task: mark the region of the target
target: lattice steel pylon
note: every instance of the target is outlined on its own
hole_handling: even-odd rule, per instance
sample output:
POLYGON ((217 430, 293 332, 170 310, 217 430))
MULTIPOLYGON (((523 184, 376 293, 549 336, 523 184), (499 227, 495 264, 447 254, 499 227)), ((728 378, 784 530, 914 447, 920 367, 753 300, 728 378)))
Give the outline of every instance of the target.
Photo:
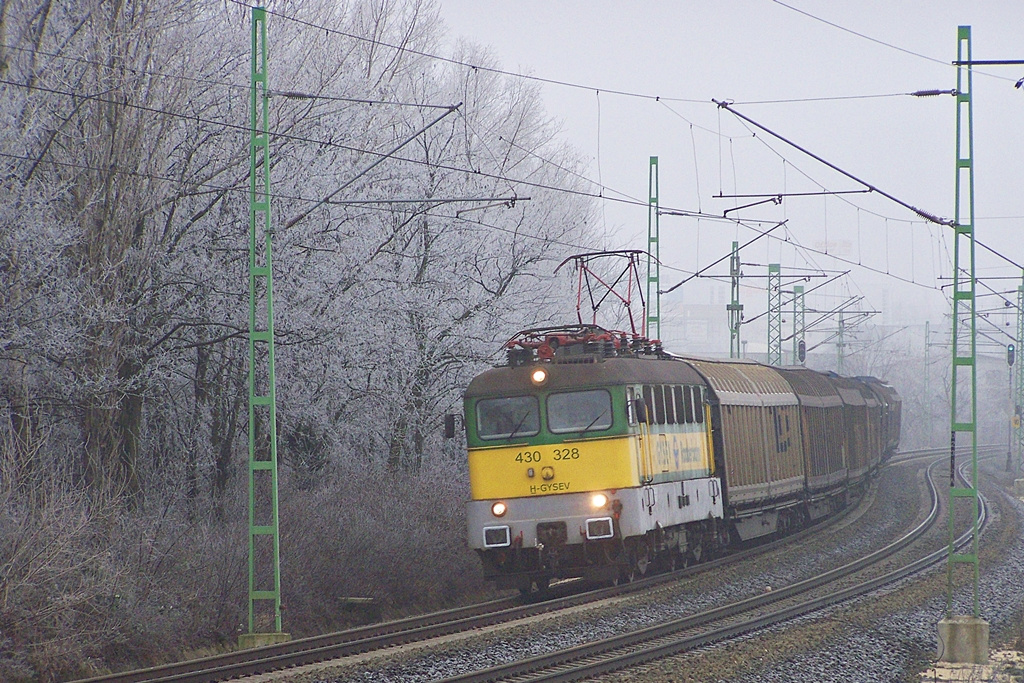
MULTIPOLYGON (((978 527, 977 403, 976 310, 972 96, 972 67, 960 63, 957 67, 956 160, 952 313, 952 348, 949 537, 947 572, 947 616, 951 616, 954 582, 953 573, 955 564, 969 564, 973 571, 973 614, 976 619, 980 614, 979 590, 978 527), (973 539, 968 552, 958 553, 954 547, 956 502, 965 498, 971 505, 973 539), (964 486, 957 486, 955 477, 957 435, 962 432, 971 435, 971 480, 964 486), (970 378, 960 377, 966 371, 970 378)), ((958 63, 971 60, 970 26, 959 26, 958 31, 958 63)))
POLYGON ((661 340, 660 315, 660 244, 659 191, 658 156, 651 156, 649 168, 648 246, 647 253, 647 312, 644 334, 649 338, 655 340, 661 340))
POLYGON ((732 245, 732 252, 730 257, 731 301, 727 306, 730 334, 730 358, 737 358, 741 357, 740 328, 742 321, 742 313, 743 307, 739 300, 740 262, 738 242, 734 241, 732 245))
POLYGON ((1024 409, 1024 348, 1022 348, 1022 340, 1024 340, 1024 275, 1022 275, 1022 282, 1017 291, 1017 326, 1016 345, 1018 357, 1015 367, 1014 408, 1014 415, 1019 419, 1014 421, 1014 429, 1016 446, 1017 468, 1024 468, 1024 430, 1021 426, 1019 420, 1024 409))
POLYGON ((794 286, 793 309, 793 366, 803 365, 804 360, 800 358, 800 352, 801 344, 804 340, 805 315, 804 286, 794 286))
POLYGON ((253 8, 251 21, 252 37, 250 112, 249 275, 249 423, 248 427, 249 477, 248 634, 243 634, 239 641, 245 647, 286 639, 281 626, 280 554, 278 512, 278 479, 272 264, 271 196, 268 129, 269 97, 267 74, 267 29, 265 8, 253 8), (267 609, 259 610, 257 606, 269 604, 267 609))
POLYGON ((839 310, 838 317, 838 332, 836 345, 837 351, 837 374, 841 375, 844 373, 845 343, 845 327, 844 312, 839 310))
POLYGON ((781 271, 780 264, 775 263, 768 266, 768 365, 781 366, 782 362, 781 299, 781 271))

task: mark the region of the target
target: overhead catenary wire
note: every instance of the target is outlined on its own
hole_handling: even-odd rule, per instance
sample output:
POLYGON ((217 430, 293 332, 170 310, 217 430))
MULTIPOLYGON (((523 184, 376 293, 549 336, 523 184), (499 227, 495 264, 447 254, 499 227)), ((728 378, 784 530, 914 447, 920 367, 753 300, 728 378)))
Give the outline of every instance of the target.
POLYGON ((733 104, 744 105, 787 104, 792 103, 796 104, 803 103, 837 101, 876 99, 915 96, 922 96, 913 92, 900 92, 898 93, 868 94, 862 95, 828 96, 764 100, 737 101, 733 104))
MULTIPOLYGON (((306 93, 294 91, 268 90, 268 96, 292 99, 311 99, 373 105, 386 105, 406 107, 443 109, 450 105, 428 103, 421 103, 348 97, 332 95, 306 93)), ((149 76, 228 88, 246 92, 250 90, 250 85, 175 73, 170 73, 149 69, 141 69, 127 65, 119 65, 117 69, 141 76, 149 76)), ((27 48, 9 44, 1 44, 0 49, 22 52, 113 70, 112 66, 106 63, 72 55, 56 53, 34 48, 27 48)))
MULTIPOLYGON (((666 294, 673 291, 715 265, 729 258, 731 254, 727 254, 695 272, 693 274, 667 289, 658 291, 659 294, 666 294)), ((786 224, 786 220, 777 223, 766 231, 757 231, 758 235, 739 247, 741 249, 755 242, 761 238, 766 236, 777 228, 786 224)))
POLYGON ((354 176, 349 179, 315 205, 286 222, 285 229, 293 227, 296 223, 305 218, 322 205, 350 186, 357 180, 365 175, 378 165, 392 156, 405 146, 461 107, 462 102, 449 108, 443 113, 398 144, 389 152, 375 160, 354 176))
POLYGON ((882 270, 839 256, 834 253, 829 253, 801 244, 792 238, 784 240, 774 235, 770 235, 768 239, 772 239, 787 242, 796 245, 799 249, 826 257, 882 275, 888 276, 906 283, 932 290, 941 291, 941 289, 937 286, 911 280, 892 273, 888 273, 882 270))
MULTIPOLYGON (((751 133, 750 137, 756 140, 767 149, 777 156, 784 163, 790 166, 806 179, 824 191, 828 191, 828 188, 790 160, 769 143, 763 136, 759 136, 741 119, 740 124, 751 133)), ((839 200, 858 210, 880 218, 912 225, 920 224, 925 225, 931 225, 927 220, 917 220, 884 215, 861 206, 847 199, 839 193, 834 193, 839 200)))
MULTIPOLYGON (((566 194, 646 207, 646 202, 619 197, 603 196, 597 193, 551 185, 519 178, 514 178, 504 175, 395 155, 391 155, 394 160, 481 177, 494 179, 566 194)), ((250 127, 246 125, 236 124, 129 102, 98 96, 64 91, 37 85, 21 83, 0 78, 0 83, 74 98, 85 98, 101 103, 117 105, 148 112, 165 115, 187 121, 219 126, 231 130, 250 132, 250 127)), ((270 131, 271 137, 341 149, 352 152, 380 156, 386 156, 387 152, 365 149, 329 140, 316 139, 277 131, 270 131)), ((699 215, 695 211, 686 215, 699 215)), ((709 214, 708 218, 721 218, 709 214)))
MULTIPOLYGON (((907 49, 848 28, 836 23, 817 16, 780 0, 771 0, 776 4, 814 20, 855 36, 911 56, 944 66, 951 66, 949 62, 907 49)), ((1015 79, 984 72, 975 71, 975 73, 990 77, 1013 82, 1015 79)))
MULTIPOLYGON (((506 204, 532 200, 531 197, 522 196, 492 197, 443 197, 421 198, 370 198, 337 200, 306 197, 289 193, 273 192, 275 198, 308 203, 322 203, 334 206, 394 204, 443 204, 471 202, 496 202, 506 204)), ((192 183, 181 178, 150 173, 126 170, 115 166, 99 167, 83 164, 46 159, 42 163, 103 173, 107 173, 193 186, 208 191, 203 193, 224 192, 248 193, 251 189, 246 185, 220 185, 207 182, 192 183)), ((33 162, 37 160, 33 157, 0 152, 0 158, 4 158, 33 162)))
MULTIPOLYGON (((516 236, 584 251, 594 248, 592 244, 587 245, 568 242, 530 233, 519 229, 508 228, 476 220, 467 219, 457 214, 451 215, 431 212, 442 205, 459 202, 496 200, 507 205, 513 200, 526 201, 530 197, 482 197, 480 198, 446 198, 412 199, 405 198, 350 200, 332 200, 325 203, 342 206, 365 204, 367 209, 383 211, 387 210, 380 204, 406 204, 419 203, 435 205, 419 213, 435 217, 451 219, 478 225, 516 236)), ((91 171, 118 174, 176 183, 183 183, 180 178, 130 171, 113 167, 102 168, 86 165, 47 159, 44 163, 91 171)), ((204 187, 210 192, 233 192, 246 193, 250 191, 247 185, 231 186, 214 185, 209 183, 197 183, 196 187, 204 187)), ((273 197, 285 200, 315 203, 323 200, 278 192, 274 192, 273 197)), ((0 152, 0 157, 26 161, 36 161, 33 157, 17 155, 0 152)), ((664 268, 671 270, 681 270, 665 264, 664 268)))
MULTIPOLYGON (((498 69, 492 69, 484 67, 480 67, 455 60, 448 60, 474 69, 479 68, 486 71, 490 71, 516 77, 533 78, 533 80, 541 80, 547 82, 558 83, 560 82, 549 79, 541 79, 533 77, 529 77, 523 74, 517 74, 513 72, 509 72, 498 69)), ((554 191, 565 192, 569 192, 575 194, 582 194, 580 195, 595 197, 595 195, 589 193, 585 193, 576 191, 566 188, 561 188, 550 186, 536 185, 540 187, 545 187, 554 191)), ((1009 260, 1005 256, 985 245, 979 242, 979 246, 989 250, 1003 258, 1007 260, 1008 262, 1013 263, 1013 261, 1009 260)), ((602 191, 597 194, 595 198, 607 199, 615 201, 614 198, 607 197, 604 191, 603 184, 599 185, 602 187, 602 191)), ((622 94, 634 96, 641 96, 641 94, 622 91, 606 90, 606 92, 612 92, 618 94, 622 94)), ((343 35, 347 35, 353 38, 358 38, 362 40, 370 40, 370 39, 358 36, 353 35, 338 31, 333 32, 343 35)), ((359 151, 370 154, 379 154, 381 153, 370 150, 359 150, 352 148, 354 152, 355 151, 359 151)), ((424 163, 420 161, 413 159, 402 159, 401 157, 397 157, 398 160, 416 163, 424 163)), ((275 12, 271 11, 270 14, 277 14, 287 19, 291 19, 295 21, 300 21, 300 23, 309 23, 307 22, 301 22, 301 20, 294 19, 290 17, 285 16, 275 12)), ((582 86, 578 84, 561 83, 559 84, 566 85, 570 85, 574 87, 585 87, 589 88, 591 86, 582 86)), ((430 55, 426 53, 415 53, 417 54, 421 54, 425 56, 441 59, 444 59, 436 55, 430 55)), ((645 203, 638 201, 625 201, 624 203, 642 205, 645 203)), ((904 279, 897 276, 892 276, 901 280, 909 282, 913 284, 920 284, 913 281, 913 279, 909 280, 910 281, 904 279)), ((656 101, 660 101, 664 99, 672 100, 674 98, 661 98, 654 96, 653 97, 656 101)), ((403 47, 391 45, 390 47, 400 50, 407 49, 403 47)), ((679 101, 698 102, 697 100, 679 99, 679 101)), ((491 177, 495 177, 500 178, 503 176, 498 176, 494 174, 483 174, 491 177)), ((474 171, 468 171, 465 169, 451 169, 469 173, 474 171)), ((182 117, 185 118, 195 120, 195 117, 186 115, 182 117)), ((278 94, 285 95, 290 94, 295 95, 295 93, 286 93, 283 92, 274 94, 278 94)), ((698 211, 694 214, 699 216, 702 212, 700 211, 700 207, 698 207, 698 211)), ((244 3, 233 0, 232 1, 239 5, 244 5, 244 3)), ((516 181, 512 178, 511 182, 522 182, 526 183, 526 181, 516 181)), ((707 218, 718 218, 720 217, 714 216, 707 216, 707 218)), ((825 255, 832 256, 837 259, 833 254, 828 254, 826 251, 825 255)), ((319 27, 325 30, 329 30, 334 31, 332 29, 328 29, 325 27, 319 27)), ((425 106, 443 106, 441 105, 422 105, 425 106)), ((645 96, 650 100, 653 96, 645 96)), ((275 135, 284 136, 287 134, 276 134, 275 135)), ((871 268, 865 267, 869 270, 876 270, 871 268)), ((738 224, 739 224, 739 221, 731 221, 738 224)), ((736 184, 734 177, 734 188, 736 184)), ((847 262, 843 259, 838 259, 845 262, 847 262)), ((735 164, 734 166, 734 176, 735 174, 735 164)), ((862 96, 865 97, 874 97, 872 96, 862 96)), ((229 124, 219 124, 222 125, 231 125, 229 124)), ((733 152, 730 148, 730 154, 733 152)), ((773 236, 772 239, 778 239, 773 236)), ((415 52, 414 50, 409 52, 415 52)), ((352 101, 358 101, 357 99, 352 101)), ((118 104, 124 104, 123 102, 118 104)), ((301 139, 300 137, 295 139, 301 139)), ((835 98, 838 99, 843 99, 841 98, 835 98)), ((305 200, 308 201, 313 201, 311 200, 305 200)), ((329 202, 323 202, 326 203, 331 203, 329 202)), ((877 272, 882 272, 880 271, 874 271, 877 272)), ((311 140, 306 140, 311 142, 311 140)), ((314 25, 308 24, 312 26, 314 25)), ((377 41, 380 45, 379 41, 377 41)), ((692 128, 691 133, 692 135, 692 128)), ((860 265, 864 264, 857 264, 860 265)))
POLYGON ((910 328, 908 326, 904 326, 878 339, 870 342, 860 348, 846 354, 846 357, 852 356, 876 345, 910 328))
MULTIPOLYGON (((851 272, 848 270, 837 274, 831 278, 804 291, 804 297, 815 291, 832 283, 851 272)), ((768 314, 768 310, 761 313, 751 318, 746 319, 741 322, 744 324, 748 324, 768 314)), ((793 302, 793 299, 788 299, 780 305, 784 306, 793 302)), ((805 329, 811 326, 809 325, 805 325, 805 329)))
MULTIPOLYGON (((953 220, 939 218, 900 199, 859 178, 768 128, 732 108, 730 103, 722 101, 712 100, 722 108, 726 109, 741 119, 760 129, 841 174, 863 185, 869 190, 878 194, 912 211, 929 222, 946 226, 953 226, 953 220)), ((974 243, 1019 269, 1024 267, 1000 252, 975 238, 974 243)), ((882 216, 887 222, 891 218, 882 216)), ((886 275, 890 274, 887 267, 886 275)), ((910 282, 915 282, 912 277, 910 282)))
POLYGON ((882 190, 876 186, 858 177, 772 130, 734 109, 732 105, 725 100, 712 100, 718 106, 787 144, 835 171, 860 184, 872 191, 915 213, 928 221, 947 226, 952 225, 952 221, 940 218, 922 209, 916 207, 882 190))
MULTIPOLYGON (((526 74, 467 62, 457 59, 423 51, 405 46, 395 45, 381 40, 360 35, 308 21, 266 8, 266 14, 323 32, 392 49, 396 51, 485 72, 512 77, 524 80, 589 91, 599 90, 605 93, 657 102, 663 100, 675 102, 704 103, 704 100, 680 97, 666 96, 607 88, 526 74)), ((240 7, 251 8, 250 4, 241 0, 227 0, 240 7)))
POLYGON ((572 169, 568 168, 537 153, 528 149, 499 134, 498 139, 508 145, 542 162, 560 170, 599 188, 601 192, 601 198, 608 199, 606 192, 612 192, 624 198, 631 200, 639 205, 643 203, 642 199, 636 196, 621 192, 592 179, 572 169))

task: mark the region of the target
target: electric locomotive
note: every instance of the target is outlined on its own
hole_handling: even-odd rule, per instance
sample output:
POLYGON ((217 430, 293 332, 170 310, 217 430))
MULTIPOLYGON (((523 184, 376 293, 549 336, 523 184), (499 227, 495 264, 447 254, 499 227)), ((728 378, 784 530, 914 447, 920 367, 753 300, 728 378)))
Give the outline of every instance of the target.
POLYGON ((479 551, 486 575, 500 586, 530 591, 533 585, 544 588, 551 577, 581 576, 613 580, 646 572, 656 554, 673 563, 697 557, 714 544, 723 510, 722 484, 712 457, 710 413, 701 376, 689 365, 668 359, 650 347, 595 327, 583 326, 522 333, 508 344, 509 365, 484 372, 472 381, 465 394, 465 423, 468 448, 471 500, 468 506, 469 546, 479 551))

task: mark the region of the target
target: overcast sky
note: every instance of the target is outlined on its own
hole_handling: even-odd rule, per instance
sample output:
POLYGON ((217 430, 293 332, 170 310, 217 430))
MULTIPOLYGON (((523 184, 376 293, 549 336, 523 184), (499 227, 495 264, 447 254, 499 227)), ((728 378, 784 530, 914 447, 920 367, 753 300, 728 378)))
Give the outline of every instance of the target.
MULTIPOLYGON (((452 41, 463 39, 489 47, 505 69, 583 86, 542 85, 546 110, 561 123, 564 135, 590 162, 590 178, 606 187, 605 195, 646 200, 649 156, 659 156, 661 206, 715 214, 751 200, 715 199, 715 195, 862 190, 862 186, 759 131, 711 103, 711 98, 733 100, 736 110, 899 199, 944 218, 954 215, 955 101, 952 97, 915 98, 905 92, 956 87, 957 25, 972 25, 973 59, 1024 59, 1024 2, 870 1, 838 3, 819 0, 625 3, 621 2, 440 0, 440 7, 452 41), (612 90, 656 97, 625 96, 612 90)), ((829 287, 807 306, 825 308, 848 294, 867 296, 860 308, 885 310, 874 322, 946 325, 947 301, 938 288, 951 273, 952 230, 930 225, 908 210, 875 194, 798 197, 729 214, 749 219, 790 222, 775 234, 791 243, 762 239, 742 253, 745 274, 764 274, 768 262, 781 262, 784 273, 810 268, 853 271, 844 283, 829 287), (839 256, 855 265, 797 247, 793 244, 839 256)), ((1024 116, 1024 90, 1014 88, 1024 66, 976 67, 974 76, 975 208, 978 240, 1024 264, 1024 153, 1019 127, 1024 116)), ((666 287, 724 254, 734 239, 744 243, 755 235, 752 229, 727 222, 663 216, 661 220, 663 280, 666 287)), ((645 248, 647 209, 609 201, 604 205, 604 222, 621 248, 645 248)), ((692 282, 663 299, 664 305, 718 301, 727 285, 692 282)), ((749 279, 742 295, 749 316, 763 311, 767 306, 762 280, 749 279)), ((1020 277, 1018 269, 979 250, 979 275, 1020 277)), ((1018 282, 991 280, 997 290, 1015 290, 1018 282)), ((979 309, 1002 304, 989 296, 979 300, 979 309)), ((1001 328, 1010 319, 993 316, 1001 328)), ((712 272, 728 273, 726 263, 712 272)))

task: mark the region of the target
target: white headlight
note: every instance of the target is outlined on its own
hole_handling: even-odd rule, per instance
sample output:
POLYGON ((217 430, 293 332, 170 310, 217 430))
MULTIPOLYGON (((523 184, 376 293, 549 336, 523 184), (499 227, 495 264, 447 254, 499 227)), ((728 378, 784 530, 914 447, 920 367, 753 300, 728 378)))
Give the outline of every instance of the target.
POLYGON ((536 368, 531 373, 531 380, 534 384, 539 386, 544 384, 547 380, 548 375, 547 371, 543 368, 536 368))
POLYGON ((597 493, 592 496, 591 501, 593 508, 602 508, 608 503, 608 499, 606 495, 602 493, 597 493))
POLYGON ((491 508, 493 516, 499 517, 503 516, 507 512, 507 507, 505 503, 499 501, 494 503, 491 508))

